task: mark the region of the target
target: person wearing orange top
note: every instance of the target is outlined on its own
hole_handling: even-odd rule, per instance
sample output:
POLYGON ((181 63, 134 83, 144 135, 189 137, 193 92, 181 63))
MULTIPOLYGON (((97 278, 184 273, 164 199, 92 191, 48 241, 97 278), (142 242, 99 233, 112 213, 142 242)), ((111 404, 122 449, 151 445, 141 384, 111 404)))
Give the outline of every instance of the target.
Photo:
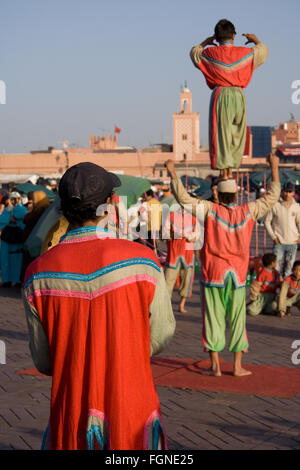
POLYGON ((84 162, 67 169, 60 182, 59 191, 62 212, 70 226, 58 244, 39 257, 27 268, 23 289, 23 296, 29 332, 31 356, 39 372, 52 376, 49 425, 43 443, 43 448, 58 450, 132 450, 167 449, 166 436, 161 416, 160 405, 151 370, 150 356, 159 353, 172 338, 175 328, 175 321, 161 265, 151 249, 117 237, 115 233, 102 226, 101 222, 106 223, 106 216, 96 216, 99 205, 106 205, 111 196, 113 189, 121 184, 117 176, 92 163, 84 162))
POLYGON ((168 252, 165 267, 165 277, 168 290, 171 298, 177 278, 180 274, 180 284, 178 292, 181 298, 179 308, 179 312, 184 314, 188 312, 185 308, 186 299, 190 297, 192 292, 194 277, 195 258, 194 251, 194 243, 199 236, 199 224, 194 216, 188 213, 185 214, 181 207, 176 211, 172 211, 164 224, 170 225, 170 238, 167 239, 167 248, 168 252))
POLYGON ((273 253, 267 253, 262 258, 262 260, 264 267, 259 273, 256 280, 251 283, 251 292, 250 297, 251 303, 247 305, 247 313, 252 316, 256 316, 260 314, 275 314, 277 307, 276 298, 277 294, 276 291, 281 285, 281 280, 280 273, 276 270, 277 258, 273 253))
POLYGON ((219 204, 190 197, 184 188, 180 179, 176 174, 173 160, 166 161, 165 165, 171 178, 171 182, 175 197, 182 207, 189 206, 192 214, 197 216, 198 206, 202 205, 204 212, 204 241, 201 253, 201 303, 203 319, 203 332, 202 337, 205 350, 210 354, 211 367, 206 373, 218 377, 222 375, 219 358, 219 354, 226 346, 226 319, 228 319, 230 328, 229 348, 234 354, 233 375, 239 377, 252 374, 242 367, 242 355, 248 348, 248 340, 246 330, 246 289, 245 285, 249 261, 250 246, 252 233, 255 221, 264 216, 273 206, 280 197, 280 183, 278 167, 279 159, 276 155, 269 154, 269 160, 272 176, 270 187, 265 196, 247 204, 240 206, 235 205, 237 189, 235 180, 219 181, 218 187, 219 204))
POLYGON ((191 49, 190 56, 193 63, 203 73, 209 88, 213 90, 210 103, 209 130, 209 146, 212 169, 219 169, 221 178, 232 179, 232 168, 238 169, 245 150, 247 126, 246 109, 246 102, 244 90, 250 83, 254 70, 266 61, 269 49, 253 34, 244 34, 247 40, 246 44, 254 43, 254 48, 238 47, 234 45, 236 33, 235 27, 229 20, 221 19, 215 27, 215 34, 191 49))
POLYGON ((300 261, 296 261, 293 265, 292 274, 286 278, 285 278, 283 283, 282 283, 279 300, 279 307, 278 305, 279 312, 278 314, 282 319, 285 315, 290 316, 291 314, 291 307, 296 306, 300 311, 300 261))

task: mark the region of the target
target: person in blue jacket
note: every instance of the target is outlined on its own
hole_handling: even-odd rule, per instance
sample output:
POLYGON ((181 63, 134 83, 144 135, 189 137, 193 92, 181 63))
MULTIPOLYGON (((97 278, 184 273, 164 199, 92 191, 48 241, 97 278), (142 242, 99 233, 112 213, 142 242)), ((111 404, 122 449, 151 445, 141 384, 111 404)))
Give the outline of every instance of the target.
MULTIPOLYGON (((21 284, 20 276, 23 254, 22 250, 23 248, 23 243, 11 243, 1 240, 0 253, 0 262, 2 283, 1 287, 10 287, 13 283, 20 288, 21 284)), ((13 224, 19 227, 23 230, 24 226, 23 219, 28 209, 21 204, 21 195, 17 192, 12 192, 9 197, 9 204, 4 209, 0 216, 0 229, 2 232, 8 224, 13 224)))

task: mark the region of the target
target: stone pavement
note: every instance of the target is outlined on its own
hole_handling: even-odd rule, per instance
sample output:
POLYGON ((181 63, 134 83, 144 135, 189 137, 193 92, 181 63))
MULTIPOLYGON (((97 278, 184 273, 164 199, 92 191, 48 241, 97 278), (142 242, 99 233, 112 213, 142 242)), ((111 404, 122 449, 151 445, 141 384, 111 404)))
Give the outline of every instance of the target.
MULTIPOLYGON (((178 450, 257 449, 263 450, 280 449, 300 449, 300 389, 298 396, 289 399, 264 397, 255 395, 229 394, 219 392, 195 391, 186 389, 181 389, 158 387, 165 428, 167 432, 170 449, 178 450)), ((16 375, 15 371, 33 367, 28 346, 27 326, 23 310, 20 291, 14 288, 6 289, 1 288, 0 293, 0 340, 6 343, 6 364, 0 364, 0 449, 36 450, 40 448, 43 433, 48 421, 51 380, 40 377, 16 375)), ((293 351, 291 347, 294 340, 300 340, 300 312, 292 311, 292 317, 283 319, 265 316, 247 317, 247 326, 250 348, 244 362, 254 364, 290 367, 298 368, 300 374, 300 366, 293 366, 291 359, 293 351)), ((179 299, 177 292, 174 293, 173 302, 177 323, 176 333, 170 345, 161 355, 170 357, 206 359, 207 355, 203 351, 201 341, 201 317, 199 299, 199 285, 196 279, 192 298, 187 303, 189 313, 185 315, 177 314, 179 299)), ((232 355, 225 350, 221 357, 227 361, 232 361, 232 355)))

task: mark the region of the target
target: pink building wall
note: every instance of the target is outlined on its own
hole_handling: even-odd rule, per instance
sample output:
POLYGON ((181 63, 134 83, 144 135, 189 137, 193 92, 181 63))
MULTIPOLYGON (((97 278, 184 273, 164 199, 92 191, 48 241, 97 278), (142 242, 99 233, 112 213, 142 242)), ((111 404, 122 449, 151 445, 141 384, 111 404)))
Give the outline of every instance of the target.
POLYGON ((188 88, 184 88, 180 95, 180 113, 173 113, 173 149, 175 161, 185 160, 190 161, 194 160, 196 154, 199 152, 200 140, 199 113, 192 111, 192 94, 188 88))
MULTIPOLYGON (((199 114, 192 111, 192 94, 189 89, 184 88, 180 95, 179 113, 173 113, 173 152, 163 152, 158 149, 146 150, 114 152, 114 148, 117 144, 117 136, 108 136, 101 138, 90 136, 90 148, 69 148, 65 151, 52 149, 48 152, 25 154, 0 154, 0 174, 37 174, 44 175, 55 174, 62 175, 70 167, 77 163, 87 161, 100 165, 110 171, 136 176, 141 176, 150 178, 159 176, 166 177, 166 171, 162 164, 168 159, 172 159, 179 163, 184 163, 188 171, 188 165, 193 166, 193 171, 200 173, 205 166, 206 174, 210 169, 210 160, 208 150, 200 149, 200 121, 199 114)), ((265 159, 244 158, 241 164, 251 167, 252 165, 265 164, 265 159)), ((250 139, 250 156, 252 144, 250 139)))
MULTIPOLYGON (((87 161, 100 165, 110 171, 122 173, 135 176, 142 176, 150 178, 154 176, 154 169, 155 165, 162 164, 168 159, 174 159, 174 154, 170 152, 144 153, 142 150, 136 153, 95 153, 87 149, 70 149, 66 156, 65 151, 53 151, 49 153, 21 154, 10 154, 0 155, 0 174, 58 174, 63 174, 67 168, 77 163, 87 161)), ((200 164, 210 169, 210 161, 208 152, 196 153, 192 162, 187 162, 187 164, 200 164)), ((242 164, 249 166, 265 163, 265 159, 260 159, 244 158, 242 164)))

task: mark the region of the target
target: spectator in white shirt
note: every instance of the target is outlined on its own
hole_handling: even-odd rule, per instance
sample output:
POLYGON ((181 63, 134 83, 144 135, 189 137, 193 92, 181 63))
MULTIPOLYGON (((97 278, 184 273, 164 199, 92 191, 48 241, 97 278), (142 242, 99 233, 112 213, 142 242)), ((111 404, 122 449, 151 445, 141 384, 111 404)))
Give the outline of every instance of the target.
POLYGON ((282 275, 284 279, 291 274, 292 269, 297 253, 297 246, 300 242, 300 205, 294 200, 295 192, 295 187, 291 182, 287 182, 283 187, 282 199, 278 201, 268 214, 265 221, 265 226, 270 236, 274 242, 274 247, 273 251, 277 258, 277 269, 282 275))

